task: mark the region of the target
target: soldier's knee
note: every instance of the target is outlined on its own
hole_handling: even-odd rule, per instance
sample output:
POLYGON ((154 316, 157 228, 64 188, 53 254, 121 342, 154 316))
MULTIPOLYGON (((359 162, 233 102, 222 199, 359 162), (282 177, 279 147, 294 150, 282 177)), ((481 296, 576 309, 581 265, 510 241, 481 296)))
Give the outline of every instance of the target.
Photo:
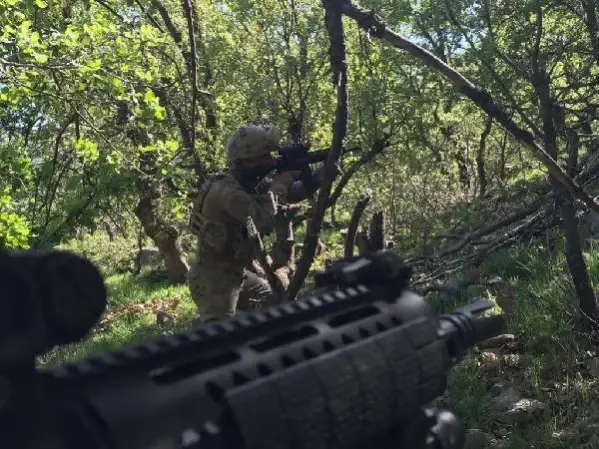
POLYGON ((199 314, 204 321, 209 320, 221 320, 234 315, 236 311, 236 304, 226 300, 226 298, 212 298, 206 297, 200 299, 197 303, 199 314))
POLYGON ((269 282, 265 280, 263 280, 259 285, 258 289, 257 290, 257 294, 259 297, 259 299, 263 299, 267 298, 272 295, 273 291, 273 290, 269 282))
POLYGON ((209 317, 202 319, 201 317, 199 320, 201 324, 211 324, 216 323, 227 317, 220 318, 212 316, 213 317, 209 317))

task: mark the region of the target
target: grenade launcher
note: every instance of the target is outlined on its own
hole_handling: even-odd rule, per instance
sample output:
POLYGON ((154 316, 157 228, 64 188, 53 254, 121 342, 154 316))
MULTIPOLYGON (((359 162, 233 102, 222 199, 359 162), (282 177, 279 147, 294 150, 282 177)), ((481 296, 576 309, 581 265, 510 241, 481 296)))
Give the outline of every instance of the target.
POLYGON ((394 253, 384 251, 336 262, 326 271, 316 276, 316 295, 196 328, 188 332, 164 336, 148 343, 125 347, 78 362, 43 370, 36 368, 35 357, 51 348, 82 339, 96 323, 106 306, 106 290, 98 270, 87 260, 65 252, 0 254, 0 280, 3 310, 0 329, 0 441, 4 449, 276 449, 338 448, 457 449, 464 445, 464 433, 457 419, 448 411, 426 407, 445 392, 449 372, 470 347, 501 332, 505 324, 502 315, 485 316, 492 303, 482 300, 445 315, 434 315, 423 298, 407 290, 411 272, 394 253))

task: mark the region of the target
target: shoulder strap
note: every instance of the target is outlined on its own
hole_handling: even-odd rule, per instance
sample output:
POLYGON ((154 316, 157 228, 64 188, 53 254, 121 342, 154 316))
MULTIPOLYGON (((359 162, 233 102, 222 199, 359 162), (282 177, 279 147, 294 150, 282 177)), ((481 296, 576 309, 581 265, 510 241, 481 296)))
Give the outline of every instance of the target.
POLYGON ((198 235, 200 230, 202 226, 202 216, 203 204, 214 182, 221 179, 226 175, 222 174, 214 174, 208 176, 208 178, 202 187, 194 203, 190 219, 189 225, 191 230, 194 234, 198 235))

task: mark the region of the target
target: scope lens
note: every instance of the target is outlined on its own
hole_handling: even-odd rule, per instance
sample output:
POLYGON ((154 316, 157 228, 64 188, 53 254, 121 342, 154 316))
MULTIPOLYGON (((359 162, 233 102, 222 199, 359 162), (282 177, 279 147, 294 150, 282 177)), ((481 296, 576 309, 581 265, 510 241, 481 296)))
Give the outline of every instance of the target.
POLYGON ((0 254, 0 297, 2 308, 0 312, 0 364, 13 363, 16 359, 23 360, 39 354, 55 345, 73 342, 82 339, 97 322, 105 309, 106 303, 106 289, 101 274, 91 262, 74 254, 65 252, 37 253, 31 252, 0 254))
POLYGON ((101 274, 95 266, 88 260, 71 253, 63 252, 52 252, 42 257, 37 271, 39 275, 38 280, 43 286, 47 296, 44 300, 44 306, 56 345, 74 341, 84 337, 97 322, 105 309, 107 293, 101 274))

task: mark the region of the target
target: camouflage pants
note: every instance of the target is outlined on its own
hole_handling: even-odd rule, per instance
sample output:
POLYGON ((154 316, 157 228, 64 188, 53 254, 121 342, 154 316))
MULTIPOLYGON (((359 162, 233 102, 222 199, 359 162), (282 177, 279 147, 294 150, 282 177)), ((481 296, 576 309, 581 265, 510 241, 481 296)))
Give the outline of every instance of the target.
POLYGON ((271 305, 274 301, 272 289, 267 281, 254 273, 236 265, 217 262, 215 263, 195 263, 191 266, 188 276, 188 282, 192 298, 198 309, 201 321, 204 322, 223 319, 235 315, 237 310, 244 311, 252 310, 257 307, 271 305))

